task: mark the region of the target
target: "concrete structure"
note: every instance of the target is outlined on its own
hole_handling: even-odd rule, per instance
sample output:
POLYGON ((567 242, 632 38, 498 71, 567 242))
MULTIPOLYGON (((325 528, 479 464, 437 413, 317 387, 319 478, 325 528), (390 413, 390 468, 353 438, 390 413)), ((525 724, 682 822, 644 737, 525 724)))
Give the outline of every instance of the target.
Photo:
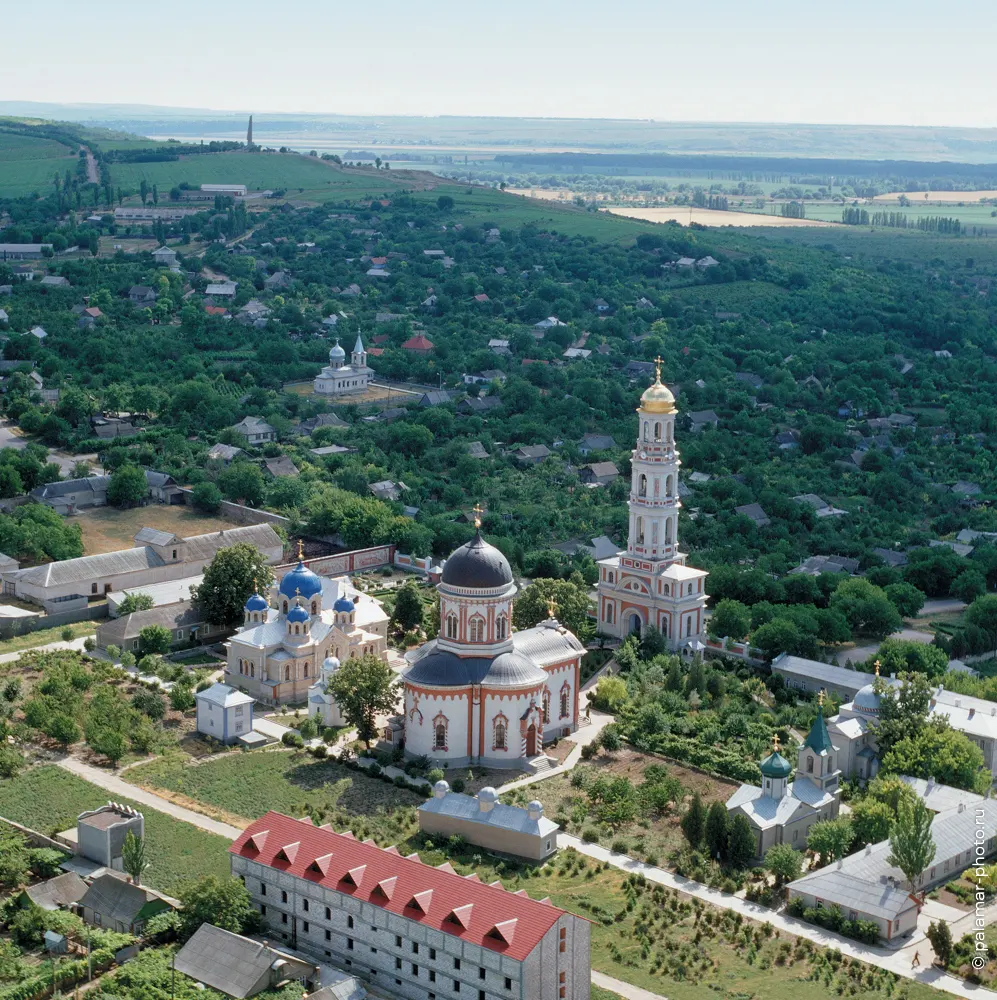
MULTIPOLYGON (((887 863, 891 850, 888 840, 871 845, 828 866, 809 873, 788 885, 789 900, 799 899, 804 907, 839 907, 843 917, 874 922, 878 925, 881 937, 889 941, 914 932, 925 892, 956 878, 967 868, 992 856, 997 848, 993 811, 984 808, 985 800, 976 794, 944 786, 934 786, 945 791, 936 798, 950 807, 935 815, 930 829, 936 850, 932 863, 913 887, 901 871, 887 863)), ((925 782, 926 804, 933 795, 925 782)))
POLYGON ((590 931, 588 922, 545 902, 456 874, 448 863, 436 869, 399 854, 313 824, 271 812, 250 825, 229 848, 233 875, 242 879, 267 926, 267 934, 321 960, 328 959, 376 987, 378 993, 411 1000, 515 997, 532 1000, 588 1000, 590 993, 590 931))
POLYGON ((313 988, 319 981, 319 968, 301 959, 274 949, 266 943, 253 940, 204 922, 176 954, 174 964, 175 970, 202 984, 238 1000, 253 996, 264 990, 275 990, 292 981, 301 981, 313 988))
POLYGON ((155 264, 161 267, 174 268, 178 264, 176 251, 171 248, 165 246, 161 246, 152 252, 152 257, 155 264))
POLYGON ((406 654, 408 665, 403 672, 406 752, 414 756, 427 755, 439 763, 457 767, 472 762, 500 768, 534 769, 544 742, 575 732, 579 717, 580 661, 585 649, 575 636, 557 621, 553 605, 548 619, 533 628, 512 632, 512 607, 517 590, 509 564, 501 552, 483 540, 479 532, 473 540, 458 548, 444 563, 439 589, 441 628, 437 638, 406 654))
POLYGON ((677 412, 673 393, 661 383, 659 361, 655 383, 643 393, 638 411, 638 439, 632 453, 632 479, 629 503, 629 531, 626 551, 599 561, 597 621, 601 632, 623 638, 632 633, 640 634, 650 625, 658 629, 672 650, 695 648, 703 632, 707 572, 686 565, 687 555, 678 548, 679 484, 679 454, 675 446, 674 430, 677 412))
POLYGON ((216 683, 210 687, 195 694, 197 732, 227 744, 235 742, 243 735, 253 730, 253 712, 254 698, 226 684, 216 683))
POLYGON ((138 594, 147 595, 153 602, 153 607, 165 606, 192 600, 192 590, 203 582, 203 573, 195 576, 177 579, 142 587, 133 587, 108 593, 107 598, 109 615, 113 618, 119 616, 119 607, 126 598, 138 594))
POLYGON ((247 186, 240 184, 202 184, 199 191, 212 195, 221 195, 233 197, 245 197, 247 193, 247 186))
POLYGON ((283 557, 283 542, 269 524, 242 526, 185 538, 169 535, 171 541, 164 545, 151 541, 133 548, 56 562, 2 573, 4 593, 37 603, 73 595, 95 598, 120 590, 141 588, 147 585, 182 579, 201 574, 219 551, 238 543, 247 543, 256 546, 270 564, 279 564, 283 557))
POLYGON ((315 379, 313 384, 315 393, 335 397, 366 392, 374 373, 367 365, 367 354, 359 332, 349 364, 346 364, 344 350, 339 344, 338 338, 329 352, 329 363, 315 379))
POLYGON ((417 808, 420 831, 435 838, 461 837, 468 843, 493 852, 541 861, 556 852, 558 824, 544 817, 542 804, 534 799, 525 809, 500 803, 496 789, 489 787, 483 788, 474 796, 452 792, 448 783, 442 780, 434 784, 433 797, 417 808))
POLYGON ((147 920, 159 913, 176 908, 175 902, 162 894, 131 882, 122 874, 108 871, 95 878, 78 905, 85 922, 109 930, 137 935, 142 935, 147 920))
POLYGON ((105 867, 117 870, 122 870, 122 846, 129 831, 140 839, 144 836, 144 816, 130 807, 110 802, 100 808, 79 814, 77 821, 77 852, 84 857, 105 867))
POLYGON ((357 591, 344 576, 334 579, 321 578, 305 566, 299 549, 299 562, 272 591, 269 600, 258 593, 251 595, 245 606, 243 627, 226 643, 227 659, 224 675, 226 682, 247 692, 263 703, 272 705, 303 700, 310 695, 319 671, 319 664, 334 658, 340 661, 368 653, 387 659, 387 616, 377 601, 357 591))
POLYGON ((761 762, 762 787, 743 784, 726 802, 728 813, 741 813, 746 817, 756 837, 755 858, 763 858, 768 849, 777 844, 788 843, 799 851, 806 848, 808 830, 815 822, 836 818, 839 812, 841 771, 837 766, 835 751, 821 709, 806 739, 799 749, 795 781, 787 781, 793 769, 791 764, 779 751, 778 740, 774 742, 774 751, 761 762))

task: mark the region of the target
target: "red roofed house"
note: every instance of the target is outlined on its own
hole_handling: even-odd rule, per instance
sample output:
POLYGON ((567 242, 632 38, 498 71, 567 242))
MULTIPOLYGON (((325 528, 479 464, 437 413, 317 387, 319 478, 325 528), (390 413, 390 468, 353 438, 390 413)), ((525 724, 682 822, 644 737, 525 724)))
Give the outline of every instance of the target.
POLYGON ((474 301, 480 303, 484 303, 490 301, 488 295, 484 293, 474 295, 474 301))
POLYGON ((225 307, 210 305, 205 305, 204 309, 208 315, 219 316, 225 316, 229 314, 229 310, 225 307))
POLYGON ((434 345, 426 336, 420 333, 408 339, 401 345, 402 349, 406 350, 412 353, 425 355, 432 352, 434 345))
POLYGON ((388 996, 418 1000, 496 1000, 505 996, 535 1000, 590 1000, 590 929, 587 921, 547 903, 479 881, 477 876, 461 877, 447 864, 437 868, 423 864, 414 854, 403 858, 395 848, 382 849, 344 834, 272 811, 246 828, 229 849, 232 873, 243 881, 271 936, 275 935, 294 948, 344 967, 388 996))
POLYGON ((387 262, 388 257, 381 256, 379 257, 374 257, 370 258, 370 262, 372 266, 379 267, 384 266, 387 262))
POLYGON ((372 356, 379 357, 384 354, 384 349, 379 347, 372 347, 367 349, 367 353, 372 356))

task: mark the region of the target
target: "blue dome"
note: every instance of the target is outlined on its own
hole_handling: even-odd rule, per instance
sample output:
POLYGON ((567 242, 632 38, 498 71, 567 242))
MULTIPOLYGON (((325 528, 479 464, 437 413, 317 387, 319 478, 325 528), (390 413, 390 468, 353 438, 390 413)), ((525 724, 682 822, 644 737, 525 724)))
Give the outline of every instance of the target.
POLYGON ((309 622, 310 616, 305 608, 299 605, 296 605, 291 608, 287 616, 287 621, 294 623, 300 623, 309 622))
POLYGON ((341 595, 334 604, 333 610, 337 612, 342 612, 351 613, 356 609, 353 601, 347 597, 341 595))
POLYGON ((258 593, 253 593, 246 602, 245 606, 245 610, 249 612, 266 611, 269 606, 267 600, 258 593))
POLYGON ((294 598, 300 591, 300 596, 304 598, 311 598, 322 591, 322 583, 320 577, 306 567, 300 559, 296 568, 284 576, 279 587, 279 592, 283 597, 294 598))

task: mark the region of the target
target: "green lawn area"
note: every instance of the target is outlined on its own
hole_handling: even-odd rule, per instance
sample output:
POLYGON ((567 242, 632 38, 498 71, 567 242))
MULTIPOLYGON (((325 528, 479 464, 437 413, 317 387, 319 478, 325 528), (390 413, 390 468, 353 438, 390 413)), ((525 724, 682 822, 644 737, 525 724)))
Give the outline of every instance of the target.
MULTIPOLYGON (((96 625, 93 621, 76 622, 68 626, 39 630, 18 635, 6 640, 0 641, 0 654, 23 651, 56 642, 63 641, 63 633, 66 627, 71 630, 73 638, 94 634, 96 630, 96 625)), ((16 618, 13 625, 16 627, 16 618)))
POLYGON ((413 833, 416 825, 414 806, 425 800, 414 793, 345 767, 337 761, 315 759, 305 752, 276 752, 238 753, 191 768, 187 756, 177 752, 127 771, 124 777, 133 784, 170 791, 237 816, 254 819, 272 809, 294 816, 302 816, 308 808, 319 811, 338 830, 352 829, 356 835, 371 836, 383 843, 394 843, 413 833))
MULTIPOLYGON (((27 770, 15 778, 0 781, 0 815, 48 834, 72 827, 79 813, 105 804, 109 799, 106 791, 52 765, 27 770)), ((144 878, 151 885, 169 893, 177 893, 185 879, 214 874, 223 877, 230 873, 227 852, 229 841, 144 806, 124 801, 143 811, 150 866, 144 878)))
POLYGON ((52 139, 0 132, 0 197, 21 197, 36 192, 48 194, 52 187, 54 174, 58 171, 63 176, 68 169, 75 173, 77 159, 74 150, 52 139))

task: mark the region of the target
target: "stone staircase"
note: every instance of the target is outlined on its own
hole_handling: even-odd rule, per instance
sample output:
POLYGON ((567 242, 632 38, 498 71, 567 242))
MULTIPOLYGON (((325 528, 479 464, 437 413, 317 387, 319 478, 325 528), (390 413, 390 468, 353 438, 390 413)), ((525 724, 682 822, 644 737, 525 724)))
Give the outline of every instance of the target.
POLYGON ((528 763, 531 770, 534 775, 546 773, 552 771, 558 763, 545 755, 540 755, 530 759, 528 763))

